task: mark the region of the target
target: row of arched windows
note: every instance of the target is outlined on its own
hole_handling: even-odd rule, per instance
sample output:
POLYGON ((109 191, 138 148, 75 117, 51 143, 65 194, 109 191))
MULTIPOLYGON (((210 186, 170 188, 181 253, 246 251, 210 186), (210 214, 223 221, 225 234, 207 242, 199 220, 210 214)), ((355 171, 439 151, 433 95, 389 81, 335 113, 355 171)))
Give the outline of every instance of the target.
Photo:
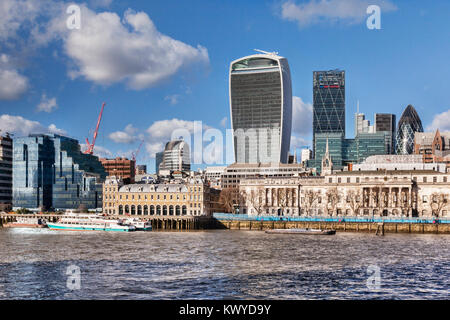
POLYGON ((172 216, 174 215, 178 216, 187 214, 187 209, 186 205, 181 206, 177 205, 176 206, 172 205, 166 206, 168 205, 155 205, 157 206, 152 205, 148 206, 149 205, 140 206, 142 205, 119 205, 119 215, 125 214, 136 215, 168 215, 172 216))

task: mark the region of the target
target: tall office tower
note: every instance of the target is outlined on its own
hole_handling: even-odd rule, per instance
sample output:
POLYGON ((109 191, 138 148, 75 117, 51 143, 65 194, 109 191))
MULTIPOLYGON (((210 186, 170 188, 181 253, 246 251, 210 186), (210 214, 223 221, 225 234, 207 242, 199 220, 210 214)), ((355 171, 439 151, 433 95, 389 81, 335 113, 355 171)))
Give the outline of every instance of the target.
POLYGON ((332 133, 343 134, 345 137, 345 71, 335 69, 337 70, 323 71, 313 71, 313 148, 314 158, 316 155, 316 143, 315 138, 316 134, 325 133, 332 133))
POLYGON ((365 115, 362 113, 356 113, 355 116, 355 136, 360 133, 374 133, 375 130, 373 125, 370 125, 370 121, 365 119, 365 115))
POLYGON ((412 154, 414 151, 414 140, 415 132, 423 132, 423 128, 421 120, 418 115, 415 109, 412 105, 408 105, 403 112, 401 117, 398 123, 396 137, 396 153, 405 155, 408 154, 412 154))
POLYGON ((162 152, 157 152, 155 155, 155 173, 158 174, 159 174, 159 171, 160 165, 163 161, 164 153, 164 151, 160 151, 162 152))
POLYGON ((27 137, 15 138, 13 150, 13 208, 26 208, 38 210, 43 209, 77 209, 81 204, 88 209, 102 208, 102 184, 107 174, 98 158, 94 155, 84 154, 80 151, 80 146, 77 140, 53 134, 31 134, 27 137))
MULTIPOLYGON (((179 171, 190 171, 190 150, 188 144, 182 140, 172 140, 166 144, 162 156, 162 160, 159 165, 158 172, 162 170, 179 171)), ((158 156, 161 157, 161 155, 158 156)))
POLYGON ((292 121, 292 92, 290 71, 287 59, 279 56, 275 53, 264 53, 243 57, 230 63, 230 110, 232 123, 235 163, 287 163, 290 145, 292 121))
POLYGON ((13 142, 8 133, 4 136, 0 136, 0 210, 10 210, 12 203, 12 160, 13 142))
POLYGON ((396 121, 396 117, 394 114, 382 113, 375 113, 375 132, 385 132, 389 133, 385 136, 387 137, 386 143, 388 154, 395 154, 395 143, 396 121))

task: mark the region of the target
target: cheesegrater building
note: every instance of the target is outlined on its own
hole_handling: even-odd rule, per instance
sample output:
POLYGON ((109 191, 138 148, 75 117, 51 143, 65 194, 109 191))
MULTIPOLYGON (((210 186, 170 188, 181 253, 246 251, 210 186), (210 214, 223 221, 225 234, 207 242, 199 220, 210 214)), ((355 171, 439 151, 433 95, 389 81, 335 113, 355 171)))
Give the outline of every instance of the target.
POLYGON ((287 163, 290 145, 292 121, 292 92, 290 71, 287 59, 279 56, 275 53, 264 53, 244 57, 231 62, 229 83, 230 97, 230 109, 235 159, 235 163, 287 163))

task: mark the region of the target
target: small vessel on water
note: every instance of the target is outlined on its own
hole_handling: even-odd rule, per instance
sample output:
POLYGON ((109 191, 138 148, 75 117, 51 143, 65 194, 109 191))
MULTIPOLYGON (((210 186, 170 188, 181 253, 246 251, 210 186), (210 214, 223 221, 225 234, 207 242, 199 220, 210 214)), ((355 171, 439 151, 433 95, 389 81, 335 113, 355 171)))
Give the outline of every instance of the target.
POLYGON ((46 221, 42 218, 21 217, 17 217, 15 222, 10 222, 3 225, 3 227, 8 228, 46 228, 47 226, 46 221))
POLYGON ((142 221, 139 219, 134 218, 129 218, 124 222, 125 224, 134 226, 136 229, 136 231, 150 231, 152 230, 152 226, 150 221, 142 221))
POLYGON ((302 229, 298 228, 294 228, 292 229, 279 229, 267 230, 264 232, 271 234, 292 234, 313 235, 332 235, 336 234, 336 230, 328 230, 316 229, 304 228, 302 229))
POLYGON ((101 216, 86 214, 71 214, 62 216, 57 222, 48 222, 47 225, 51 230, 60 230, 83 231, 116 231, 127 232, 136 231, 136 227, 120 220, 110 219, 112 220, 106 219, 101 216))

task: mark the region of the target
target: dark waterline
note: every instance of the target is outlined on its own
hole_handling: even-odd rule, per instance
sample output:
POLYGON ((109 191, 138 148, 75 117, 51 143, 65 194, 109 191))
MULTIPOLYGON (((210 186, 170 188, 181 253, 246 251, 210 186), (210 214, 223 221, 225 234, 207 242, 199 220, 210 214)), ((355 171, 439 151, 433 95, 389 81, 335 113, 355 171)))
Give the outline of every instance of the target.
POLYGON ((333 236, 271 235, 255 231, 151 232, 120 233, 108 232, 66 232, 32 229, 0 229, 0 299, 448 299, 450 295, 450 258, 449 253, 450 235, 389 234, 383 237, 360 233, 339 233, 333 236), (72 291, 66 287, 67 278, 66 271, 69 265, 77 265, 81 271, 81 289, 72 291), (368 288, 366 284, 370 274, 367 270, 370 265, 380 267, 380 289, 368 288))

